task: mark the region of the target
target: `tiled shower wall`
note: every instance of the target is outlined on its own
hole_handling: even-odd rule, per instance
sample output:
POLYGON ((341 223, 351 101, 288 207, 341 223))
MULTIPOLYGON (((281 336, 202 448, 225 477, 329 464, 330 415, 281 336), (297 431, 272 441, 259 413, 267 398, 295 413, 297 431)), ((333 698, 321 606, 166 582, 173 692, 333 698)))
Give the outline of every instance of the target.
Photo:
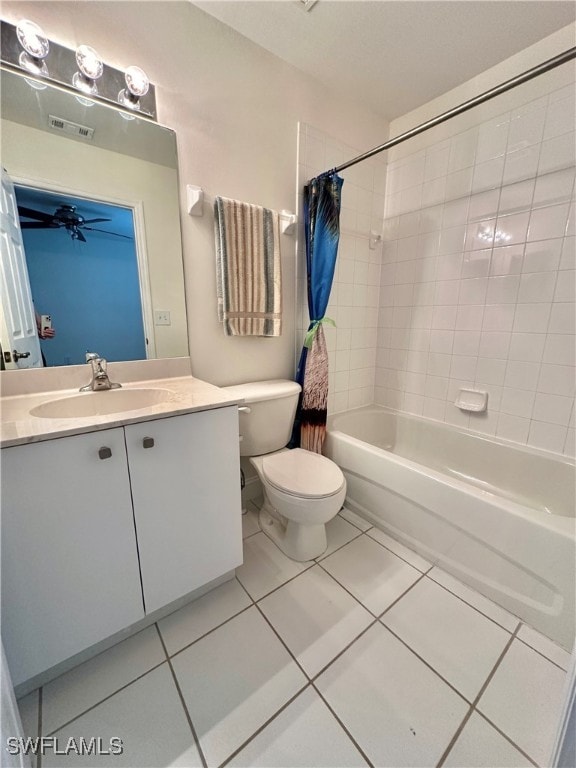
MULTIPOLYGON (((341 173, 344 179, 340 225, 340 240, 336 270, 329 304, 326 315, 335 321, 336 329, 325 323, 324 328, 330 360, 329 375, 329 411, 340 411, 374 402, 374 395, 382 242, 370 242, 370 232, 381 234, 383 222, 386 164, 383 158, 373 158, 341 173)), ((298 158, 298 189, 302 190, 304 185, 309 179, 358 155, 365 150, 345 145, 311 126, 301 123, 299 127, 298 158)), ((305 245, 300 227, 297 266, 296 365, 299 358, 305 334, 309 323, 306 288, 305 245)), ((301 193, 299 199, 300 221, 303 221, 301 193)))
POLYGON ((574 454, 575 335, 575 207, 574 203, 575 129, 574 83, 559 87, 554 77, 525 90, 525 104, 503 96, 493 102, 489 112, 452 121, 452 127, 420 141, 416 151, 403 144, 402 156, 389 158, 386 197, 375 386, 375 402, 551 451, 574 454), (488 391, 488 412, 469 415, 453 405, 458 392, 463 387, 488 391))

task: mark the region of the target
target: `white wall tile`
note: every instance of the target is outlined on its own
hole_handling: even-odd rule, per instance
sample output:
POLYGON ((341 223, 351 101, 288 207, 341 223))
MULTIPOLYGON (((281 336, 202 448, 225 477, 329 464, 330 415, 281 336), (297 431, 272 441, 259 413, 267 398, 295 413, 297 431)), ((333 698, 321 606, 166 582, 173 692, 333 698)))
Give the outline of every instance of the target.
POLYGON ((520 304, 516 305, 513 329, 516 332, 546 333, 550 317, 551 307, 551 303, 532 303, 520 304))
POLYGON ((522 271, 527 273, 534 272, 539 272, 556 271, 559 265, 563 242, 562 238, 548 240, 543 240, 532 243, 527 243, 525 249, 522 271))
POLYGON ((540 363, 509 360, 507 366, 504 384, 507 387, 518 389, 536 390, 540 368, 540 363))
POLYGON ((502 187, 498 209, 500 214, 504 214, 527 210, 531 207, 534 195, 535 179, 527 179, 527 180, 514 183, 502 187))
POLYGON ((543 208, 535 209, 531 212, 527 241, 543 240, 560 237, 564 237, 568 216, 569 204, 560 204, 562 205, 548 206, 543 208))
POLYGON ((496 435, 502 438, 522 443, 526 443, 528 437, 530 424, 530 419, 503 413, 500 413, 496 431, 496 435))
POLYGON ((545 343, 547 339, 546 335, 533 333, 513 333, 512 336, 509 351, 509 359, 514 361, 533 362, 540 362, 543 356, 545 343))
POLYGON ((502 413, 523 417, 530 419, 534 404, 536 393, 530 390, 510 388, 504 387, 500 404, 500 409, 502 413))
POLYGON ((540 448, 558 453, 562 453, 565 445, 568 429, 562 426, 533 420, 530 425, 530 429, 528 437, 528 444, 540 448))
POLYGON ((538 421, 566 426, 568 425, 573 403, 573 398, 543 393, 538 392, 536 396, 533 413, 533 418, 538 421))
MULTIPOLYGON (((378 396, 395 406, 489 434, 559 452, 574 453, 576 424, 573 403, 575 389, 576 210, 574 204, 574 94, 571 86, 548 95, 525 89, 526 103, 517 103, 510 114, 496 115, 493 107, 470 113, 462 123, 470 128, 446 141, 446 131, 430 132, 414 143, 419 152, 404 147, 396 164, 389 164, 385 208, 402 216, 387 219, 382 259, 378 340, 378 396), (459 387, 480 387, 489 392, 488 413, 472 419, 453 405, 459 387)), ((338 287, 338 303, 348 300, 348 292, 338 287)), ((376 269, 366 276, 366 285, 373 285, 376 269)), ((382 200, 372 200, 372 205, 381 206, 382 200)))
POLYGON ((522 265, 524 249, 524 245, 511 245, 513 246, 495 247, 492 252, 490 268, 490 274, 495 276, 519 274, 522 270, 522 265))
POLYGON ((537 386, 538 392, 569 397, 573 397, 576 393, 576 380, 573 368, 569 366, 555 365, 546 363, 541 365, 537 386))

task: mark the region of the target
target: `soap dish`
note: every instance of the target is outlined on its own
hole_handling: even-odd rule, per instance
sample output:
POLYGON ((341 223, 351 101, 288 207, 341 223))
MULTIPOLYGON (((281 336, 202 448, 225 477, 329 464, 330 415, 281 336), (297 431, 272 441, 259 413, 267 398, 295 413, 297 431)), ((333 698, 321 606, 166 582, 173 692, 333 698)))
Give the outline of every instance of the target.
POLYGON ((470 412, 483 412, 487 410, 488 393, 484 391, 469 389, 460 389, 455 402, 455 405, 462 410, 470 412))

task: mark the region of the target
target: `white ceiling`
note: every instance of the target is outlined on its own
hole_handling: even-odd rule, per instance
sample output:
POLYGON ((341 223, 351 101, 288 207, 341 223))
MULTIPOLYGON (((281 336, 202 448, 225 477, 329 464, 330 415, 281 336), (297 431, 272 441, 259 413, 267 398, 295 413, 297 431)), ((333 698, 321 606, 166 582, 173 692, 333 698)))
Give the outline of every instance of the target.
POLYGON ((571 0, 319 0, 310 12, 303 11, 300 0, 194 0, 194 4, 285 61, 314 76, 338 94, 360 100, 390 121, 460 84, 575 20, 576 4, 571 0))

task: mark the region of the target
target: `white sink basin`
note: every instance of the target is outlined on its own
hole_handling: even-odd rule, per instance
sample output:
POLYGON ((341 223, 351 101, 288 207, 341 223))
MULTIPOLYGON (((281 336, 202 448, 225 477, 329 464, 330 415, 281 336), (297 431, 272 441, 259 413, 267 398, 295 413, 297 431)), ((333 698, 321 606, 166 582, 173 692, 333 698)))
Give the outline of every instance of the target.
POLYGON ((106 391, 81 393, 40 404, 31 410, 30 414, 37 417, 54 419, 81 418, 118 413, 146 408, 167 401, 172 394, 170 390, 164 389, 116 389, 106 391))

